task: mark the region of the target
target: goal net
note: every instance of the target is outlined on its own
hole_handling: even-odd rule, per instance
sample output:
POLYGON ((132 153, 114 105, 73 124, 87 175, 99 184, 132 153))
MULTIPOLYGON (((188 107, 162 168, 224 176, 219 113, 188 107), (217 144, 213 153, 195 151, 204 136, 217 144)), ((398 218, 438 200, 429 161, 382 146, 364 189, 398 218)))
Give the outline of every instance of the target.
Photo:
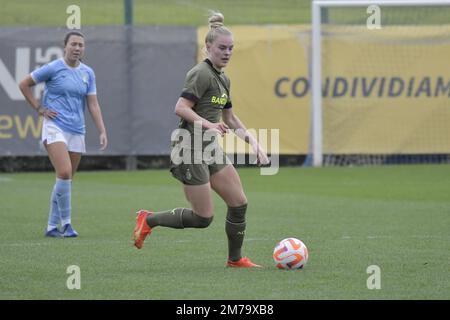
POLYGON ((313 6, 313 34, 311 58, 312 98, 312 128, 311 152, 314 166, 332 165, 415 163, 450 163, 450 1, 355 1, 314 1, 313 6))

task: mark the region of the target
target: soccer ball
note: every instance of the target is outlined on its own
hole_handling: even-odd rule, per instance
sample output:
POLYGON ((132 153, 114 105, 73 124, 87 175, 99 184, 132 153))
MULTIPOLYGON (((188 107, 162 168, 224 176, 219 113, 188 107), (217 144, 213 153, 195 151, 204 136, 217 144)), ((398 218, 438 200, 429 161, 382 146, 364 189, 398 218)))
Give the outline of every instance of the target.
POLYGON ((294 238, 286 238, 279 242, 274 249, 273 254, 273 258, 277 267, 280 269, 284 269, 288 270, 293 269, 300 269, 304 267, 308 260, 308 249, 301 240, 294 238))

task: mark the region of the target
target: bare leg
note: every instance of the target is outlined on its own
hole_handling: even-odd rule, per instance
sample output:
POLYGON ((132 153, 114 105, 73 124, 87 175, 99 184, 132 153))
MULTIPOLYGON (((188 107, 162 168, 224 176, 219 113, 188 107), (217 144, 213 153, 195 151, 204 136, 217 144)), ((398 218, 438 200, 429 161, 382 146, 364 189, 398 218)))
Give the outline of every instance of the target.
POLYGON ((210 181, 212 189, 222 198, 229 207, 238 207, 246 204, 247 200, 241 183, 240 178, 235 168, 231 165, 227 165, 227 166, 218 172, 214 174, 210 177, 210 181))
POLYGON ((186 197, 191 204, 193 211, 198 215, 205 218, 209 218, 213 216, 213 204, 211 192, 211 188, 210 183, 205 184, 197 186, 187 185, 183 185, 185 194, 186 197))
POLYGON ((78 168, 79 164, 81 160, 81 153, 73 152, 69 152, 70 159, 71 163, 72 171, 72 180, 78 168))
POLYGON ((50 160, 55 170, 57 178, 64 180, 72 179, 72 165, 71 158, 68 151, 65 143, 61 142, 56 142, 51 144, 45 144, 50 160))

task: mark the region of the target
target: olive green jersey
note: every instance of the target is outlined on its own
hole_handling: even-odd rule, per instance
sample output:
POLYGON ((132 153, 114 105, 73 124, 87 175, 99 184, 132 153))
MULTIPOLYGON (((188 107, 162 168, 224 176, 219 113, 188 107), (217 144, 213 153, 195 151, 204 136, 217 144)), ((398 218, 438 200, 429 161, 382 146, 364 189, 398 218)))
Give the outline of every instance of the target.
MULTIPOLYGON (((190 185, 199 185, 207 183, 211 175, 225 167, 230 162, 217 141, 217 135, 204 135, 206 129, 182 119, 181 118, 178 132, 172 137, 171 170, 173 176, 185 184, 190 185), (180 164, 178 160, 182 160, 180 164)), ((194 103, 192 110, 201 117, 213 123, 220 122, 223 109, 227 109, 232 107, 229 91, 230 91, 230 82, 224 73, 215 70, 208 58, 195 66, 187 73, 185 83, 180 96, 191 101, 194 103)))
MULTIPOLYGON (((199 63, 188 72, 186 78, 184 86, 180 96, 194 102, 193 111, 203 118, 213 123, 220 122, 222 110, 232 107, 230 95, 230 81, 226 75, 222 72, 217 71, 212 65, 211 61, 207 59, 199 63)), ((179 128, 187 129, 193 136, 194 130, 194 125, 181 118, 179 128)))

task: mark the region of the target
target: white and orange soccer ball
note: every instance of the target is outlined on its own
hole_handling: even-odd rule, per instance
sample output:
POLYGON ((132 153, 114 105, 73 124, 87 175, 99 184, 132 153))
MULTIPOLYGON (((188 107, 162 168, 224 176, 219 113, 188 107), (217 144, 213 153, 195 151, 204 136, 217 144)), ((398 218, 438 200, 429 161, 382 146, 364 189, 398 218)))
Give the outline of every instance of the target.
POLYGON ((304 267, 308 260, 308 250, 304 243, 300 240, 295 238, 287 238, 282 240, 278 243, 274 249, 273 254, 273 258, 277 267, 280 269, 284 269, 288 270, 293 269, 300 269, 304 267))

